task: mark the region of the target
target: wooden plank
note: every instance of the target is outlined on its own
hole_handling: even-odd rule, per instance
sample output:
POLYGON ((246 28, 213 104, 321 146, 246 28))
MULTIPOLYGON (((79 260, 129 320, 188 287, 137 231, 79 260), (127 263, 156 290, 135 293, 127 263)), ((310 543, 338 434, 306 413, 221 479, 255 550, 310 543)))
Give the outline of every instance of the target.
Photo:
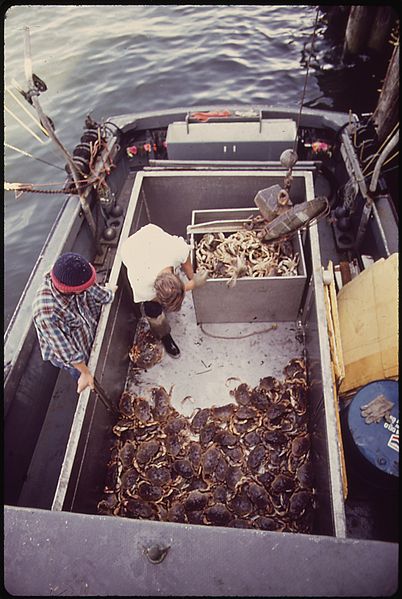
POLYGON ((344 379, 345 373, 340 329, 338 308, 337 303, 333 265, 332 261, 329 261, 328 266, 328 270, 330 274, 331 281, 329 285, 329 295, 335 340, 336 351, 340 374, 338 383, 344 379))

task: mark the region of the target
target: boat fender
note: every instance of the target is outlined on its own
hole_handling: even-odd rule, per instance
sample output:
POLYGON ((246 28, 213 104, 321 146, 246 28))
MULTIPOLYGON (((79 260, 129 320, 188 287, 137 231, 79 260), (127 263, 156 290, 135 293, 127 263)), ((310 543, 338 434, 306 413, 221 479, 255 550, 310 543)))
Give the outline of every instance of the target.
MULTIPOLYGON (((89 172, 89 165, 88 161, 83 158, 79 156, 74 156, 73 161, 77 168, 83 175, 87 175, 89 172)), ((71 169, 69 164, 66 164, 65 167, 66 172, 70 175, 71 173, 71 169)))
POLYGON ((81 143, 95 142, 98 138, 98 134, 96 130, 92 129, 86 129, 88 130, 84 130, 84 132, 80 139, 81 143))
POLYGON ((118 217, 122 215, 123 213, 123 209, 120 205, 116 204, 117 205, 114 205, 110 211, 111 216, 116 217, 118 217))
POLYGON ((76 146, 73 152, 73 156, 78 156, 83 158, 88 161, 91 156, 91 148, 90 144, 87 142, 85 143, 81 143, 76 146))
POLYGON ((103 232, 103 237, 108 241, 112 241, 116 236, 117 232, 116 228, 111 226, 112 227, 107 227, 103 232))

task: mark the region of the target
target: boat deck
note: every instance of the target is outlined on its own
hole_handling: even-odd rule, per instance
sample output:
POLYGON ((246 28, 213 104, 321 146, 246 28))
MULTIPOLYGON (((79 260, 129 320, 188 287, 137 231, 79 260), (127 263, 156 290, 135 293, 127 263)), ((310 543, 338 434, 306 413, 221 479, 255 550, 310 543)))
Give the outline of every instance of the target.
POLYGON ((130 365, 125 389, 130 392, 144 393, 153 386, 163 385, 168 392, 172 388, 171 400, 173 407, 186 416, 190 416, 195 408, 200 408, 223 405, 235 401, 229 392, 243 382, 253 387, 257 385, 261 377, 272 376, 283 379, 283 369, 289 360, 302 355, 303 347, 296 339, 296 324, 292 322, 268 323, 234 323, 197 325, 192 297, 188 292, 179 312, 170 314, 168 318, 172 328, 171 334, 182 352, 178 360, 164 353, 162 361, 146 371, 135 369, 130 365))

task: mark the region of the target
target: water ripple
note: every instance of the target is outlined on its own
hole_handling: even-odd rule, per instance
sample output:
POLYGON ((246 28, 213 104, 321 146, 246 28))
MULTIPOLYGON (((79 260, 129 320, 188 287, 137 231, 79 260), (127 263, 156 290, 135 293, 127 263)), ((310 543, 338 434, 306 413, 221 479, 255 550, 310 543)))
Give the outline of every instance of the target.
MULTIPOLYGON (((234 103, 241 105, 258 104, 298 104, 304 82, 306 44, 310 43, 316 14, 315 5, 58 5, 14 5, 7 10, 5 22, 5 81, 8 86, 14 77, 25 88, 23 27, 29 25, 34 71, 47 83, 48 91, 41 96, 41 106, 56 124, 56 130, 62 142, 71 150, 80 137, 85 116, 89 113, 97 120, 112 115, 188 106, 234 103)), ((26 281, 52 223, 62 198, 26 194, 17 203, 12 193, 6 191, 5 204, 6 289, 5 308, 9 315, 26 281)), ((321 105, 347 111, 354 94, 361 100, 361 85, 356 77, 354 65, 348 70, 342 65, 331 43, 324 38, 324 25, 320 23, 316 45, 317 53, 307 88, 307 98, 320 98, 321 105)), ((5 149, 6 180, 42 183, 58 180, 64 173, 5 149)), ((48 141, 41 145, 7 113, 5 119, 7 142, 42 159, 63 167, 65 162, 48 141)), ((39 130, 12 99, 6 97, 7 105, 39 134, 39 130)))

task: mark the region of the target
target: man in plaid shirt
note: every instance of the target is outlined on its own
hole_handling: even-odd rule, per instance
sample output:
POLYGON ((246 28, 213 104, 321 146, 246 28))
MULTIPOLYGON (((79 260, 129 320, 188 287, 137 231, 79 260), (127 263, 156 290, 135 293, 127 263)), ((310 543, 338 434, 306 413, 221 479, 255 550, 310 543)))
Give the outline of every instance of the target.
POLYGON ((94 338, 102 305, 109 303, 113 300, 116 287, 102 287, 96 283, 95 269, 84 257, 74 253, 67 253, 59 257, 50 273, 46 274, 42 285, 38 291, 33 306, 33 317, 43 359, 50 361, 53 365, 67 370, 78 382, 76 392, 80 393, 88 386, 94 388, 93 375, 87 367, 87 363, 94 338))

